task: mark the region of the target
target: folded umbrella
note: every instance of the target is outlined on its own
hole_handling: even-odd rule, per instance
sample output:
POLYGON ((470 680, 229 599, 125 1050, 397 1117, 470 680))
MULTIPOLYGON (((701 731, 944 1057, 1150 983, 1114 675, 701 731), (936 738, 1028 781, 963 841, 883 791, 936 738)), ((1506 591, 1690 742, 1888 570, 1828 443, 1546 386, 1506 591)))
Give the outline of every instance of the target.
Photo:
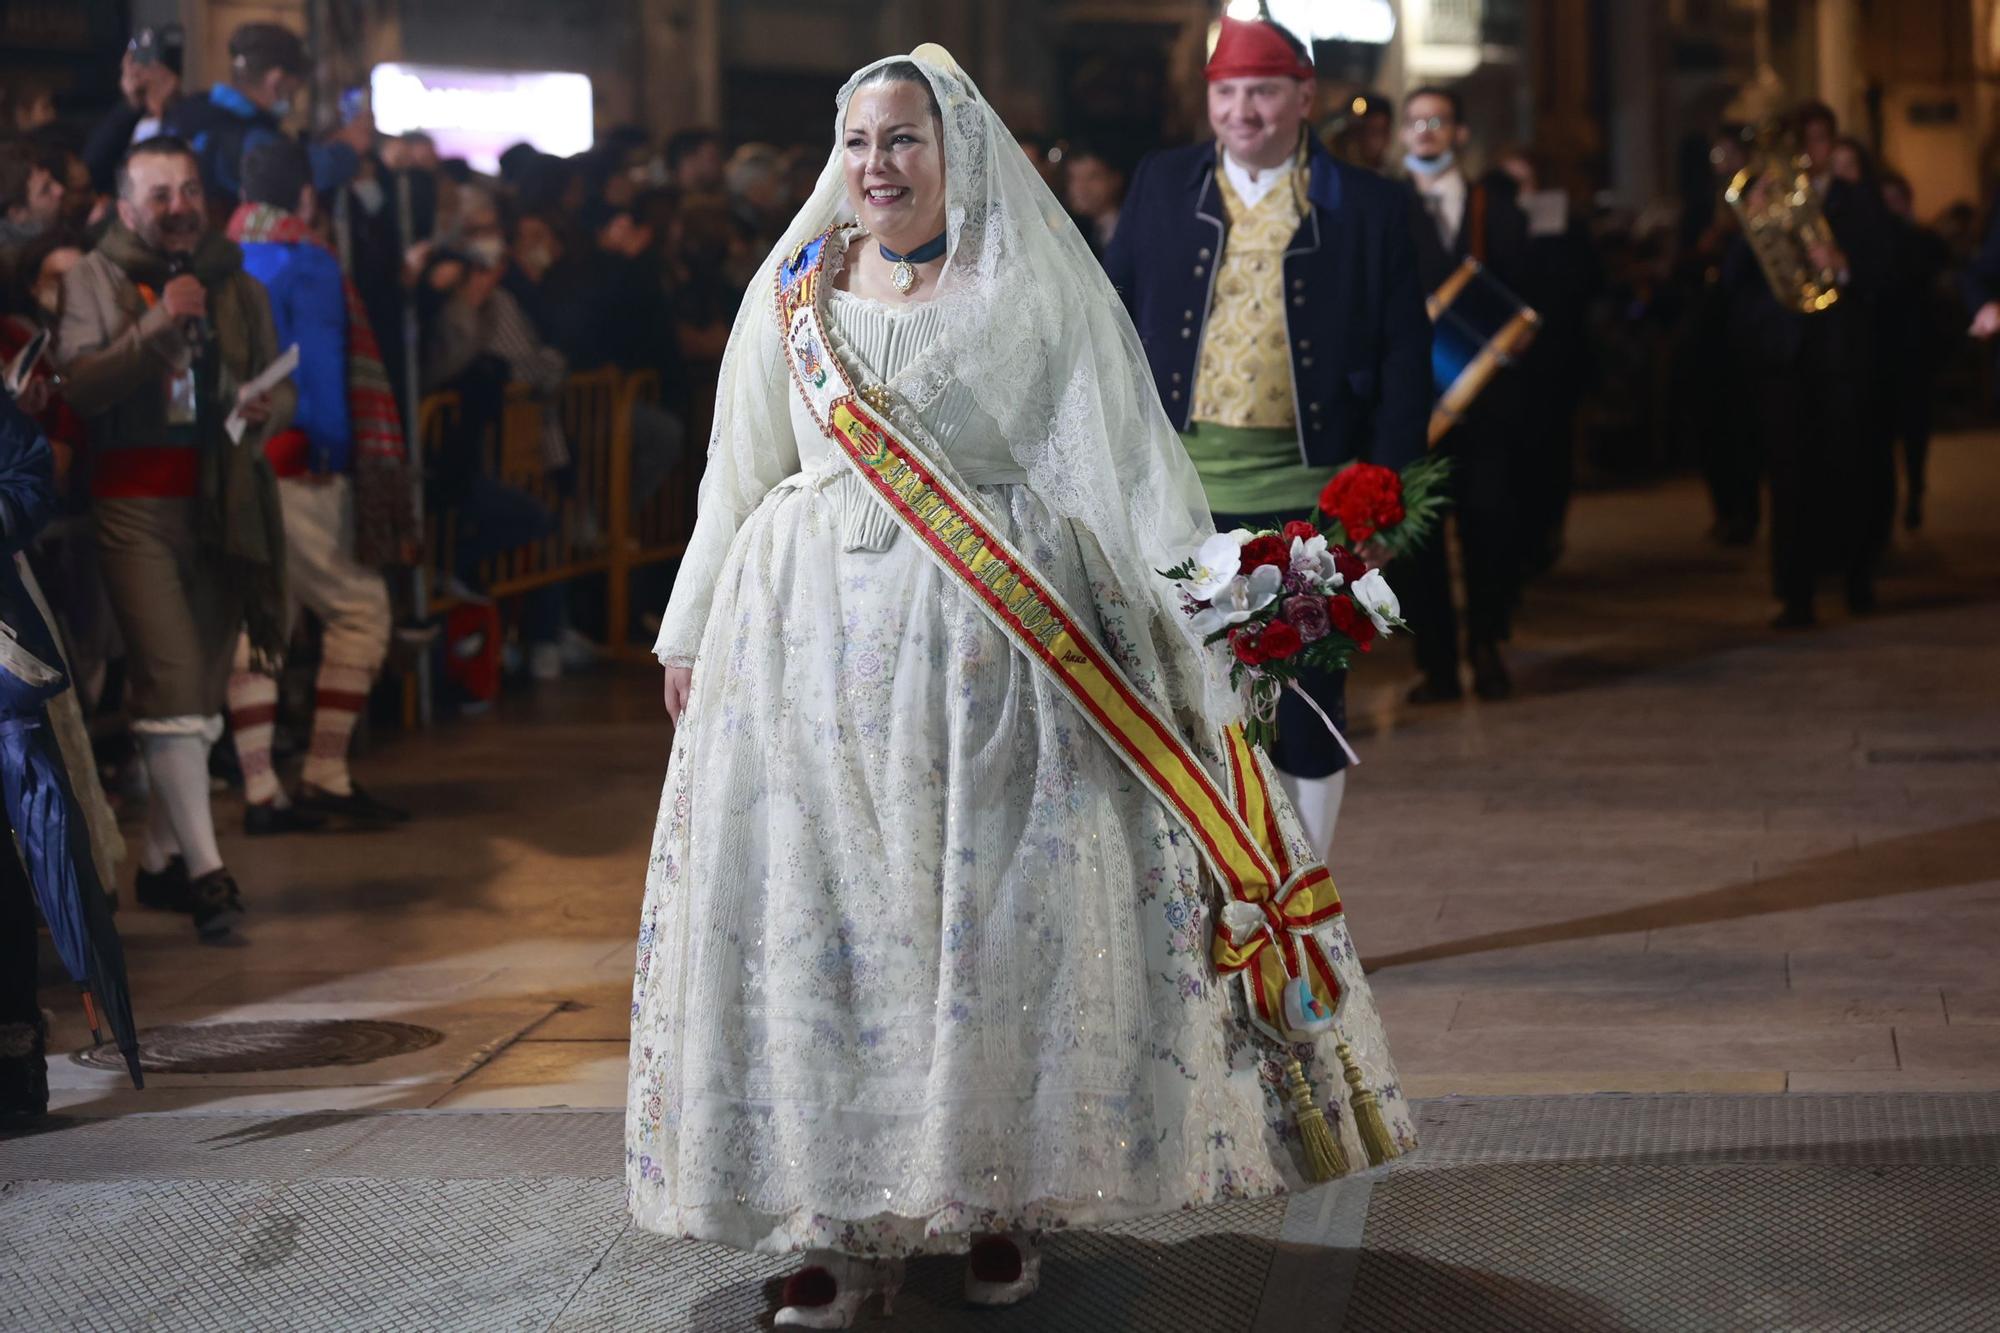
POLYGON ((61 650, 21 552, 55 510, 53 454, 41 427, 10 396, 0 392, 0 550, 6 553, 0 568, 0 790, 24 870, 65 967, 80 986, 93 1036, 101 1043, 102 1026, 109 1025, 137 1088, 144 1086, 123 951, 97 871, 90 832, 71 785, 48 714, 49 701, 70 687, 61 650))
MULTIPOLYGON (((65 969, 80 987, 93 1038, 101 1044, 103 1027, 107 1024, 125 1060, 135 1089, 144 1086, 122 943, 92 859, 89 833, 71 787, 45 711, 15 713, 0 704, 0 791, 26 874, 65 969)), ((0 701, 18 681, 0 667, 0 701)))

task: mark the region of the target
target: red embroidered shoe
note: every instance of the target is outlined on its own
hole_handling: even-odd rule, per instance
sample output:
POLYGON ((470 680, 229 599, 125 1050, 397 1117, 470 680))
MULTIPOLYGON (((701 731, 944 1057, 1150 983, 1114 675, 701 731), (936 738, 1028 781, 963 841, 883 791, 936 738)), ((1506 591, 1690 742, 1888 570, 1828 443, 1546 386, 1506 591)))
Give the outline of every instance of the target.
POLYGON ((782 1292, 782 1306, 775 1316, 775 1326, 814 1329, 848 1329, 865 1300, 879 1292, 884 1316, 892 1313, 893 1300, 905 1273, 902 1259, 870 1261, 829 1251, 810 1251, 805 1256, 806 1266, 787 1279, 782 1292))
POLYGON ((1015 1232, 978 1238, 969 1252, 965 1281, 965 1298, 971 1305, 1002 1306, 1015 1304, 1034 1294, 1039 1288, 1042 1253, 1036 1233, 1015 1232))

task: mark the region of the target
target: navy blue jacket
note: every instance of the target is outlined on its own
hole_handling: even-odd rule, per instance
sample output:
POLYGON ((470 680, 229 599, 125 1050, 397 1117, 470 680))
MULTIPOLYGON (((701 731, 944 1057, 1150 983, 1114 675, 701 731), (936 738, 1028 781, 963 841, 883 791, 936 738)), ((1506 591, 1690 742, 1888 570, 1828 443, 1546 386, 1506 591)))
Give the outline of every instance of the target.
MULTIPOLYGON (((1400 185, 1337 161, 1315 140, 1310 140, 1309 211, 1284 256, 1284 286, 1301 457, 1309 466, 1332 467, 1357 458, 1398 469, 1424 455, 1432 400, 1430 360, 1431 329, 1417 275, 1408 195, 1400 185)), ((1194 397, 1195 370, 1227 227, 1217 176, 1218 149, 1207 143, 1150 154, 1136 170, 1105 264, 1137 327, 1164 407, 1176 427, 1185 431, 1194 397)))

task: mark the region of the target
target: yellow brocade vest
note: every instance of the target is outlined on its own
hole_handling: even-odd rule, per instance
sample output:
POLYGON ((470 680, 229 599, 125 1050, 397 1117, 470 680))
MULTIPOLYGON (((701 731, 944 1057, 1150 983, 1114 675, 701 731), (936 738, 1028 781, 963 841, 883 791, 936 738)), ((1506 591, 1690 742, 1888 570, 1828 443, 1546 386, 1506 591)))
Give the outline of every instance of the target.
POLYGON ((1196 373, 1192 420, 1234 427, 1296 429, 1291 360, 1284 315, 1283 255, 1303 219, 1303 192, 1290 180, 1268 191, 1255 207, 1246 206, 1218 165, 1215 175, 1229 227, 1205 327, 1196 373))

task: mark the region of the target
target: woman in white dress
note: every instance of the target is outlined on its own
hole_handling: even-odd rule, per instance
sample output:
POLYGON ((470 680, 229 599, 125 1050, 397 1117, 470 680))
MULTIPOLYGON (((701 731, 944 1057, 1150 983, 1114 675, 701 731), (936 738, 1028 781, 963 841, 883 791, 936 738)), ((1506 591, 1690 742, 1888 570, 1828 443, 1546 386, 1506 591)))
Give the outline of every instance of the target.
MULTIPOLYGON (((932 46, 863 69, 840 94, 835 147, 817 189, 742 304, 725 358, 698 521, 656 644, 677 729, 648 876, 634 996, 627 1141, 629 1207, 641 1226, 758 1251, 806 1251, 777 1323, 844 1328, 868 1295, 892 1296, 907 1254, 969 1252, 968 1298, 1001 1305, 1036 1289, 1040 1233, 1298 1188, 1307 1183, 1282 1064, 1300 1058, 1349 1161, 1364 1163, 1330 1041, 1275 1044, 1253 1028, 1245 996, 1210 961, 1219 888, 1196 838, 1048 669, 836 445, 824 406, 848 381, 1055 595, 1208 770, 1219 773, 1236 702, 1156 571, 1181 560, 1211 527, 1199 483, 1160 408, 1131 325, 1082 238, 951 57, 932 46)), ((1338 986, 1351 1083, 1379 1102, 1392 1153, 1415 1141, 1352 945, 1338 916, 1313 931, 1338 986)), ((1304 840, 1280 795, 1272 828, 1301 854, 1304 840)))

